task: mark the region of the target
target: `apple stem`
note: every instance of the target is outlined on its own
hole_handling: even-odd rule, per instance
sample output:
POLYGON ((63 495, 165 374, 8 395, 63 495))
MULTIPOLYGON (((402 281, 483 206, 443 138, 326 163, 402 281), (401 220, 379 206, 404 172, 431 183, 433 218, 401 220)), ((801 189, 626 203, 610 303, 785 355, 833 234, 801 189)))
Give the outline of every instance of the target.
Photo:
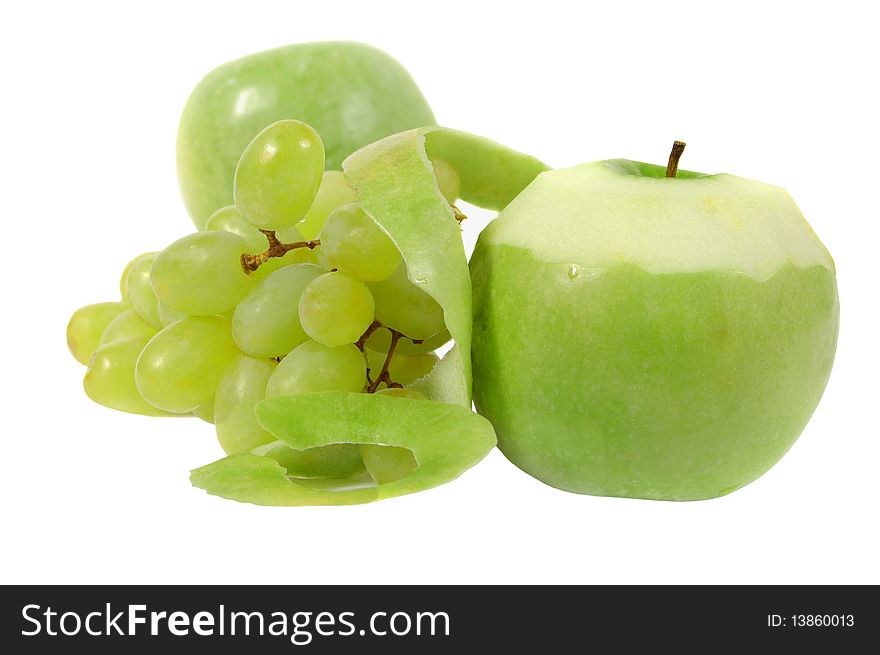
POLYGON ((275 231, 263 230, 259 230, 266 236, 269 246, 265 252, 254 254, 242 254, 240 259, 242 268, 245 273, 249 274, 257 270, 260 266, 271 258, 282 257, 290 251, 299 248, 306 248, 313 249, 320 245, 320 240, 299 241, 290 243, 282 243, 277 237, 275 231))
POLYGON ((673 144, 669 157, 666 172, 666 178, 675 178, 677 174, 679 161, 683 153, 686 146, 685 142, 676 140, 673 144))

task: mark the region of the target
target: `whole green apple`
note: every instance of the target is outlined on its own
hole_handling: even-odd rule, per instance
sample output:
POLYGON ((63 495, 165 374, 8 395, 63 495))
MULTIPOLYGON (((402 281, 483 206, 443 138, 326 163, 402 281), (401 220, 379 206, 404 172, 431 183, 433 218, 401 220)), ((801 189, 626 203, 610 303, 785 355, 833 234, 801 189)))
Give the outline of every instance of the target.
POLYGON ((242 58, 214 69, 194 89, 184 109, 177 138, 177 169, 184 202, 195 224, 202 230, 210 215, 218 208, 232 204, 233 175, 241 153, 256 134, 268 125, 282 119, 297 119, 308 123, 320 133, 325 147, 327 170, 339 170, 344 158, 357 149, 394 133, 436 123, 431 110, 412 78, 398 62, 382 51, 363 44, 351 42, 319 42, 282 47, 242 58))
POLYGON ((473 346, 474 394, 477 410, 493 422, 501 451, 519 468, 554 487, 585 494, 690 501, 724 495, 758 478, 783 456, 804 428, 821 397, 833 364, 839 319, 834 263, 784 189, 726 174, 708 175, 683 171, 670 178, 662 167, 625 160, 611 160, 541 173, 480 236, 471 263, 475 303, 473 346))

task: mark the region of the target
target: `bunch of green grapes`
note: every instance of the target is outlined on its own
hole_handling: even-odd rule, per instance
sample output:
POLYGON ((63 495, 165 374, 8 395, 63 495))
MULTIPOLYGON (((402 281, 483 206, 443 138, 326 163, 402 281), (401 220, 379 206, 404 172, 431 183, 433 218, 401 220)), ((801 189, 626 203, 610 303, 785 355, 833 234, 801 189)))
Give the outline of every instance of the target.
MULTIPOLYGON (((220 444, 228 454, 251 452, 277 458, 291 475, 345 477, 364 468, 383 476, 370 448, 341 445, 324 447, 320 456, 282 446, 258 424, 253 407, 266 397, 334 390, 392 395, 418 400, 425 397, 409 385, 428 374, 439 359, 434 350, 450 339, 440 305, 408 278, 406 266, 395 243, 363 209, 341 171, 324 171, 324 149, 319 135, 306 123, 284 119, 259 132, 242 154, 234 176, 233 205, 216 210, 203 231, 183 237, 160 252, 138 255, 121 274, 121 301, 85 306, 73 314, 67 333, 71 353, 87 367, 84 389, 94 402, 122 411, 154 416, 194 415, 215 424, 220 444)), ((451 204, 459 192, 456 171, 442 162, 433 162, 441 190, 451 204)))

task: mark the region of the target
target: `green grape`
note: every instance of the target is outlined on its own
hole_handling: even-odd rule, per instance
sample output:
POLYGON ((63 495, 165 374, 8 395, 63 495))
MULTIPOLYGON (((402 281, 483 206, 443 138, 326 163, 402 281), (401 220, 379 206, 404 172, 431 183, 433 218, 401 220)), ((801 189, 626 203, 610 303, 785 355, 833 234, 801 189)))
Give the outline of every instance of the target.
MULTIPOLYGON (((399 339, 395 351, 395 356, 399 355, 408 355, 426 353, 433 351, 442 346, 451 340, 451 336, 447 329, 417 344, 408 339, 404 338, 399 339)), ((384 329, 378 329, 372 333, 365 343, 367 349, 382 353, 387 353, 390 347, 391 339, 390 333, 384 329)))
POLYGON ((380 390, 376 392, 377 394, 386 395, 394 397, 404 398, 416 400, 427 400, 426 396, 418 390, 406 388, 392 387, 380 390))
POLYGON ((326 252, 323 247, 319 245, 312 252, 314 253, 315 263, 321 267, 325 271, 330 271, 334 268, 327 259, 326 252))
POLYGON ((358 392, 363 389, 366 378, 366 363, 363 355, 354 344, 350 344, 333 348, 326 347, 314 341, 307 341, 289 353, 280 363, 270 378, 265 396, 272 397, 322 391, 347 391, 358 392))
POLYGON ((126 280, 131 266, 136 262, 138 258, 135 258, 127 263, 119 279, 119 286, 122 305, 130 306, 126 288, 126 280))
POLYGON ((160 301, 158 304, 158 314, 163 327, 165 327, 188 316, 187 314, 170 308, 164 303, 160 301))
POLYGON ((321 275, 321 269, 314 264, 296 264, 279 269, 258 283, 238 304, 232 317, 232 333, 236 343, 243 352, 254 357, 277 357, 285 355, 309 338, 300 322, 298 306, 302 293, 310 283, 321 275))
POLYGON ((332 211, 343 205, 357 201, 357 193, 347 182, 342 171, 325 171, 319 188, 312 204, 305 216, 296 226, 306 239, 314 239, 319 235, 327 218, 332 211))
POLYGON ((460 179, 458 174, 454 168, 444 160, 438 159, 431 159, 433 171, 436 178, 439 189, 441 193, 450 205, 454 203, 458 198, 460 193, 460 179))
POLYGON ((332 267, 352 277, 365 281, 380 281, 392 275, 402 260, 396 246, 388 236, 360 207, 356 202, 338 208, 329 215, 321 232, 321 244, 328 261, 332 267))
POLYGON ((308 124, 295 120, 281 120, 266 127, 249 143, 242 154, 235 171, 233 186, 234 203, 244 218, 259 229, 280 230, 294 225, 304 217, 317 193, 324 170, 324 148, 319 134, 308 124))
POLYGON ((382 484, 401 479, 413 471, 418 465, 412 451, 404 447, 367 444, 361 444, 359 448, 362 459, 367 471, 377 484, 382 484))
POLYGON ((255 253, 264 251, 268 244, 266 237, 259 229, 244 219, 234 204, 221 208, 212 214, 205 225, 205 229, 209 231, 222 231, 234 233, 243 238, 247 243, 247 251, 255 253))
POLYGON ((170 416, 145 401, 135 385, 135 369, 138 358, 146 342, 142 337, 109 342, 100 346, 95 352, 85 375, 83 384, 86 394, 96 403, 121 411, 152 416, 170 416))
POLYGON ((232 338, 230 321, 220 316, 196 316, 183 319, 161 330, 146 345, 137 362, 135 377, 138 388, 145 400, 157 408, 176 413, 189 413, 209 401, 214 395, 218 381, 228 363, 239 353, 232 338))
POLYGON ((298 309, 299 319, 307 335, 324 346, 333 347, 356 342, 371 324, 374 317, 374 302, 370 291, 364 283, 338 272, 324 274, 311 281, 300 296, 298 309))
POLYGON ((123 297, 143 321, 159 330, 162 326, 158 311, 158 299, 151 285, 150 276, 151 268, 158 253, 153 252, 140 255, 132 260, 127 266, 124 272, 121 284, 124 289, 123 297))
POLYGON ((208 423, 214 423, 214 417, 215 411, 214 402, 214 398, 211 398, 210 400, 194 409, 192 413, 194 416, 208 423))
POLYGON ((105 302, 85 306, 77 310, 72 316, 67 327, 67 342, 69 350, 76 360, 83 364, 88 364, 90 357, 98 347, 103 333, 109 324, 120 314, 127 309, 121 302, 105 302))
POLYGON ((195 233, 176 241, 156 256, 150 275, 153 289, 161 302, 169 308, 192 316, 220 314, 232 309, 253 286, 254 280, 243 271, 239 257, 248 250, 247 243, 242 237, 228 232, 217 231, 195 233))
POLYGON ((218 382, 214 399, 214 416, 216 431, 219 443, 226 453, 231 455, 246 452, 258 446, 275 441, 275 437, 260 426, 254 412, 254 406, 265 397, 267 384, 278 363, 268 359, 258 359, 244 355, 239 355, 227 366, 218 382))
MULTIPOLYGON (((395 348, 395 352, 391 359, 388 371, 392 380, 400 384, 407 385, 429 373, 440 358, 434 353, 400 354, 395 348)), ((386 357, 386 353, 380 353, 366 348, 367 365, 373 375, 382 370, 386 357)))
POLYGON ((375 300, 375 318, 385 326, 395 329, 410 338, 425 340, 445 330, 443 309, 433 298, 407 278, 405 266, 401 265, 392 276, 385 280, 368 284, 375 300))
POLYGON ((101 347, 108 344, 121 341, 138 340, 145 344, 157 333, 157 329, 147 324, 131 309, 126 309, 114 318, 107 326, 102 335, 100 343, 101 347))

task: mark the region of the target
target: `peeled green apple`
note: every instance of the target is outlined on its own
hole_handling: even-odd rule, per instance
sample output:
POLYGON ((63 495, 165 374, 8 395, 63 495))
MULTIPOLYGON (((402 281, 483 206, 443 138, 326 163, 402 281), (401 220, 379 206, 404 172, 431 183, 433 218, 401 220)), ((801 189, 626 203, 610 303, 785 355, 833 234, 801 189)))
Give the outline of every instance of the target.
POLYGON ((433 113, 412 78, 398 62, 382 51, 363 44, 351 42, 320 42, 287 46, 248 56, 221 66, 209 73, 194 89, 181 116, 177 142, 178 175, 184 202, 195 223, 201 230, 215 209, 232 204, 233 173, 241 153, 256 134, 268 125, 282 119, 294 118, 308 123, 320 133, 325 147, 327 170, 339 170, 344 158, 359 148, 388 135, 412 128, 435 124, 433 113))
POLYGON ((826 386, 835 353, 839 314, 834 262, 784 189, 727 174, 706 175, 684 171, 667 178, 662 167, 625 160, 612 160, 542 173, 482 232, 471 262, 475 304, 473 343, 474 394, 477 410, 493 422, 501 450, 519 468, 554 487, 585 494, 676 500, 704 499, 724 495, 758 478, 785 454, 805 427, 826 386))

